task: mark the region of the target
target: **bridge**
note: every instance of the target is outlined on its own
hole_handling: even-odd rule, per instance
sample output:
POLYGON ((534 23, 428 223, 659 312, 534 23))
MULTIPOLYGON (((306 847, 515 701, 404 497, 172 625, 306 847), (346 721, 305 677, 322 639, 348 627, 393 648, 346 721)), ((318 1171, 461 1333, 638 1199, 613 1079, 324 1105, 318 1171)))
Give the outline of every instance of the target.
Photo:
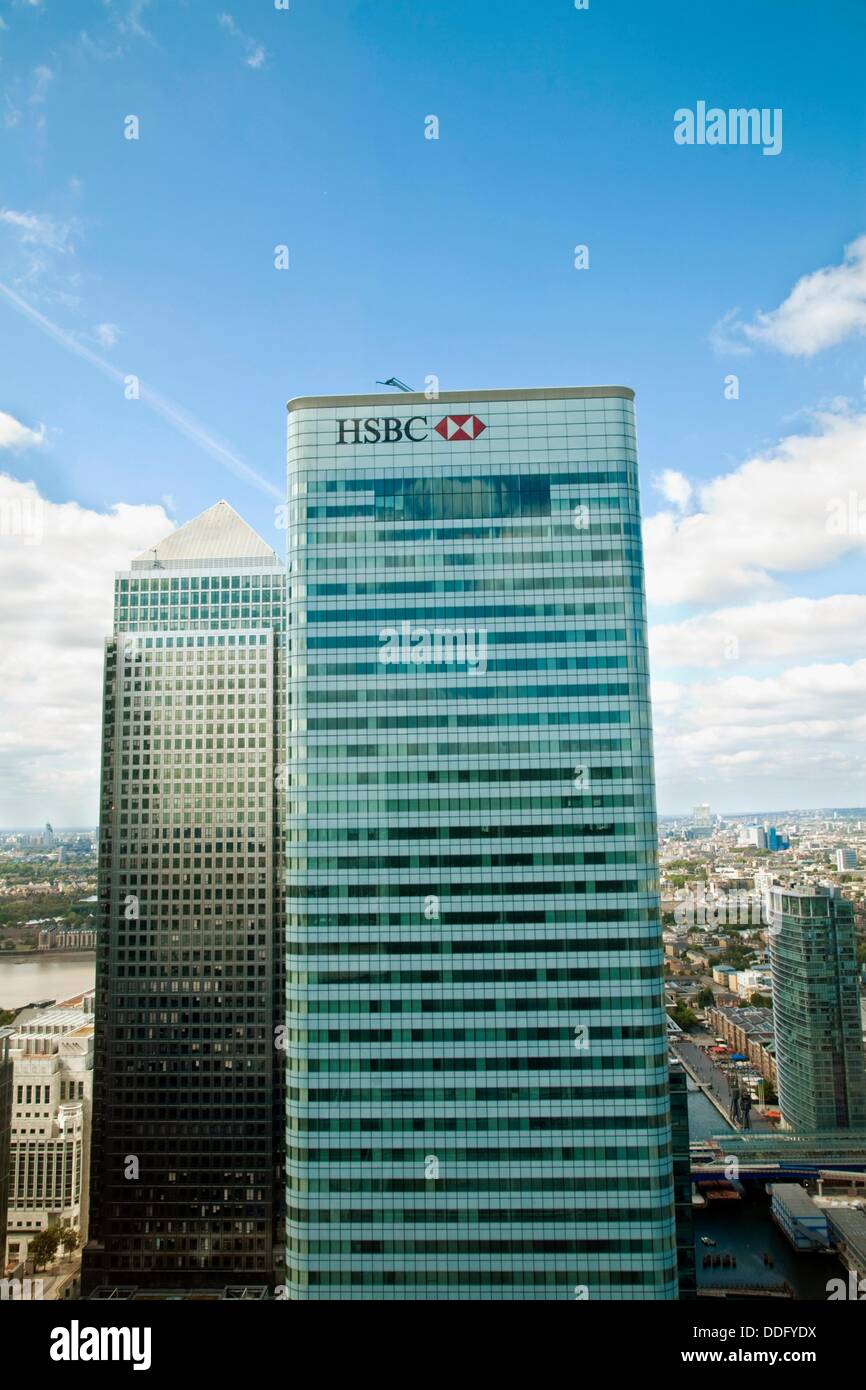
POLYGON ((731 1159, 736 1161, 737 1178, 764 1181, 794 1181, 813 1180, 825 1173, 851 1173, 855 1183, 858 1175, 866 1174, 866 1131, 839 1131, 802 1135, 784 1131, 769 1133, 731 1131, 690 1146, 692 1183, 719 1181, 730 1174, 731 1159))

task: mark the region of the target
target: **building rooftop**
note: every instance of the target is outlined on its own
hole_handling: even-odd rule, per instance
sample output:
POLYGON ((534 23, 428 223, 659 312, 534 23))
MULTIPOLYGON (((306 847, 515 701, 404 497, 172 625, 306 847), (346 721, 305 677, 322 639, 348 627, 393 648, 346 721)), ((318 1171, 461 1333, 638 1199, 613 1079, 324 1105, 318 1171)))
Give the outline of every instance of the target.
POLYGON ((635 393, 631 388, 620 385, 604 386, 476 389, 439 392, 431 404, 431 398, 424 392, 399 393, 395 392, 351 395, 305 396, 290 399, 286 404, 289 411, 312 408, 338 408, 351 405, 396 405, 399 401, 404 407, 422 404, 435 408, 437 404, 451 404, 478 400, 489 401, 530 401, 593 398, 620 398, 632 401, 635 393))
POLYGON ((188 563, 213 560, 243 560, 263 561, 276 565, 282 564, 276 554, 225 500, 221 500, 173 532, 155 546, 141 553, 132 562, 132 569, 151 569, 181 567, 188 563))
POLYGON ((793 1217, 813 1217, 819 1214, 820 1210, 812 1198, 800 1184, 792 1183, 772 1183, 771 1188, 772 1194, 780 1200, 793 1217))

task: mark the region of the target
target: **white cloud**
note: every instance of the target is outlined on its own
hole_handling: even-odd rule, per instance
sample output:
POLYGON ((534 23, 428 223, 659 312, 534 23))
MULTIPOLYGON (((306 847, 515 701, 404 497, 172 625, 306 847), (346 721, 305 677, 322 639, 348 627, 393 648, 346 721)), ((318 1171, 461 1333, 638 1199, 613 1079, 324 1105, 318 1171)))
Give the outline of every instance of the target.
POLYGON ((151 37, 142 22, 143 13, 149 6, 150 0, 116 0, 103 0, 104 5, 109 12, 115 27, 120 33, 140 37, 151 37))
POLYGON ((77 223, 73 221, 59 221, 47 215, 29 211, 25 212, 3 207, 0 211, 0 222, 11 228, 19 243, 24 246, 34 246, 62 254, 74 253, 74 240, 77 233, 77 223))
POLYGON ((661 475, 653 479, 654 486, 665 498, 670 503, 681 509, 687 508, 691 500, 692 494, 692 485, 682 473, 671 469, 665 469, 661 475))
POLYGON ((0 448, 7 448, 17 452, 32 447, 38 447, 44 442, 45 430, 42 424, 35 431, 23 425, 10 414, 0 411, 0 448))
POLYGON ((245 52, 244 63, 251 68, 257 70, 263 66, 267 57, 267 52, 264 46, 256 40, 243 33, 236 23, 232 15, 226 12, 220 12, 217 17, 217 23, 233 37, 239 41, 245 52))
POLYGON ((846 246, 842 264, 822 268, 801 277, 785 300, 775 310, 757 313, 752 322, 741 322, 738 310, 731 310, 718 321, 709 337, 718 351, 747 351, 753 346, 767 345, 787 355, 809 357, 840 343, 850 336, 866 333, 866 234, 846 246))
POLYGON ((777 588, 776 576, 820 569, 848 552, 866 547, 866 414, 824 415, 815 415, 816 433, 792 435, 728 473, 699 488, 696 509, 690 512, 666 510, 648 518, 644 525, 648 597, 653 602, 673 604, 719 604, 729 599, 772 597, 777 588))
POLYGON ((818 599, 796 598, 721 609, 674 624, 654 625, 650 630, 651 662, 654 670, 698 668, 706 670, 789 661, 831 660, 836 659, 855 660, 863 654, 866 629, 866 595, 837 595, 818 599))
POLYGON ((174 525, 161 506, 117 504, 104 514, 72 503, 55 504, 41 497, 35 486, 0 474, 0 592, 15 593, 15 603, 0 604, 0 647, 4 654, 4 677, 0 688, 0 824, 40 824, 48 817, 62 824, 95 822, 99 748, 103 640, 111 631, 114 570, 127 567, 131 558, 169 533, 174 525))
POLYGON ((866 772, 866 661, 790 667, 762 680, 734 675, 728 679, 687 684, 660 681, 652 687, 659 802, 662 811, 690 806, 705 792, 719 809, 759 810, 790 806, 853 805, 863 798, 857 793, 866 772))
POLYGON ((115 324, 108 322, 97 324, 95 331, 97 339, 102 346, 106 348, 110 348, 116 345, 120 335, 120 331, 115 324))
POLYGON ((10 234, 14 247, 14 274, 12 264, 8 273, 17 287, 40 299, 59 302, 69 307, 77 307, 81 277, 75 266, 76 244, 81 224, 75 219, 58 219, 43 213, 0 207, 0 227, 10 234))
POLYGON ((33 88, 29 99, 32 104, 40 104, 45 101, 48 89, 54 75, 50 68, 43 64, 35 68, 33 74, 33 88))

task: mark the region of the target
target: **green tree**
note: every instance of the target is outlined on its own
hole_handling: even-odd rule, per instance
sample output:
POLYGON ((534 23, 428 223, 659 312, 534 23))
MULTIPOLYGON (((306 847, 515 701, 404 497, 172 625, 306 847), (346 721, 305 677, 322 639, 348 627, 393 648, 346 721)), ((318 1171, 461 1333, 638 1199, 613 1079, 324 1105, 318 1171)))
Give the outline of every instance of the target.
POLYGON ((50 1227, 41 1231, 30 1241, 28 1255, 34 1262, 34 1268, 37 1270, 53 1260, 56 1254, 60 1240, 60 1232, 58 1227, 50 1227))
POLYGON ((714 1003, 714 995, 712 990, 708 987, 701 990, 697 998, 697 1003, 700 1008, 705 1008, 712 1007, 714 1003))
POLYGON ((69 1226, 61 1230, 60 1235, 60 1243, 67 1256, 71 1255, 77 1248, 79 1244, 79 1233, 69 1226))
POLYGON ((698 1020, 696 1015, 686 1004, 678 1004, 673 1008, 668 1010, 669 1014, 673 1019, 684 1031, 688 1031, 696 1025, 698 1020))
POLYGON ((772 998, 769 996, 758 991, 754 991, 750 997, 750 1005, 756 1007, 772 1009, 772 998))

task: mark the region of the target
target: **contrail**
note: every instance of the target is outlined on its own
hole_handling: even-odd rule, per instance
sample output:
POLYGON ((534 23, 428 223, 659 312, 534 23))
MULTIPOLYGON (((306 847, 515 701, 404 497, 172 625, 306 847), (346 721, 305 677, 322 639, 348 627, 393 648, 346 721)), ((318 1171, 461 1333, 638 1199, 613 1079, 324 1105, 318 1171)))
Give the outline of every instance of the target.
MULTIPOLYGON (((187 438, 226 466, 233 472, 268 494, 283 502, 283 494, 264 477, 211 435, 206 429, 172 403, 142 384, 139 399, 187 438)), ((46 317, 0 281, 0 291, 14 308, 62 346, 90 363, 121 386, 125 383, 126 375, 46 317)))

